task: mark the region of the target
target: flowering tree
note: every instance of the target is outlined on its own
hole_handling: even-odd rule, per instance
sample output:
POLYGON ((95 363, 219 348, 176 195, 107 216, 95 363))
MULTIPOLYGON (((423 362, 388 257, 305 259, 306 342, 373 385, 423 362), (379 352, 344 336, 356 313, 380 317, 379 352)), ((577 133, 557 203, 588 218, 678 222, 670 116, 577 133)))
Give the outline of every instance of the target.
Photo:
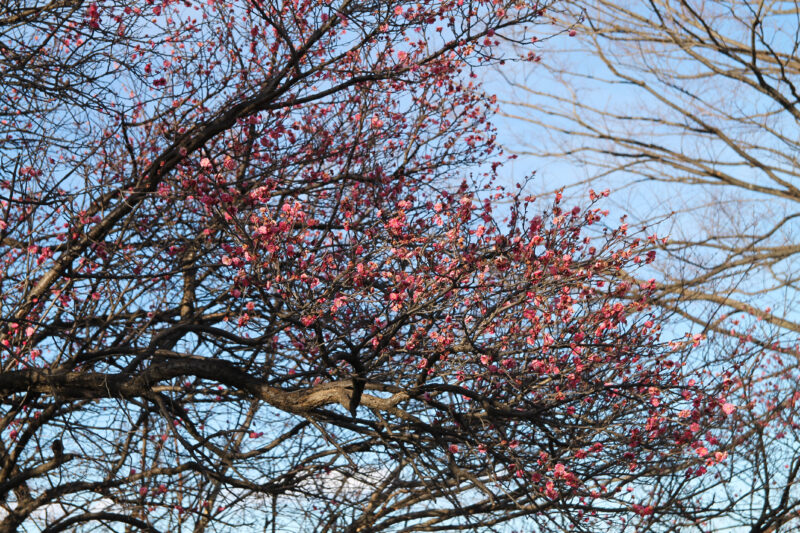
POLYGON ((517 1, 351 2, 211 2, 166 2, 135 7, 110 3, 52 2, 10 8, 0 21, 3 91, 0 347, 0 531, 225 529, 305 531, 484 530, 523 520, 546 527, 595 529, 600 520, 623 527, 672 516, 684 485, 724 458, 718 436, 703 429, 734 411, 724 397, 685 375, 683 344, 659 342, 661 319, 648 308, 653 284, 631 284, 628 275, 654 258, 624 225, 590 241, 581 232, 603 218, 594 195, 588 208, 535 208, 524 194, 497 188, 487 162, 496 150, 487 117, 494 101, 469 80, 474 68, 503 61, 496 48, 511 30, 525 43, 524 26, 536 20, 540 7, 517 1))

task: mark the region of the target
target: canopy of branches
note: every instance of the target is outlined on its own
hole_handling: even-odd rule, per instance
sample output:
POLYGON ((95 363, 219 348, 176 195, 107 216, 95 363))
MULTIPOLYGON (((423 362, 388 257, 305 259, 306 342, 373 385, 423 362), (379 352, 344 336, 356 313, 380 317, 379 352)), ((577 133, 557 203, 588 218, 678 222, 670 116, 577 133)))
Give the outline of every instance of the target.
POLYGON ((594 193, 585 207, 567 205, 559 198, 542 206, 516 188, 503 189, 495 173, 501 160, 489 118, 496 102, 475 83, 476 70, 533 54, 502 55, 514 46, 529 47, 544 6, 519 0, 138 2, 43 1, 7 4, 0 18, 0 259, 0 531, 443 531, 530 528, 595 530, 679 518, 692 504, 681 501, 682 491, 726 459, 723 432, 706 431, 736 411, 721 388, 689 373, 686 342, 661 342, 662 318, 649 303, 656 284, 631 278, 653 261, 657 239, 603 226, 602 198, 594 193), (586 228, 605 227, 589 239, 586 228))

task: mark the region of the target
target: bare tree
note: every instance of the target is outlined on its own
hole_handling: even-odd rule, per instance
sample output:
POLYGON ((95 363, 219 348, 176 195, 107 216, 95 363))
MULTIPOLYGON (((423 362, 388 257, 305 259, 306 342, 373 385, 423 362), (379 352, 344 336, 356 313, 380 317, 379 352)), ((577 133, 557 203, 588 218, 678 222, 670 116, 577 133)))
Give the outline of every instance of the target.
POLYGON ((800 490, 796 484, 799 458, 793 407, 797 397, 798 337, 798 222, 800 194, 800 98, 797 85, 800 81, 800 5, 791 1, 650 0, 643 2, 566 0, 550 12, 555 30, 571 37, 563 51, 546 53, 533 70, 536 82, 513 78, 514 97, 505 98, 504 114, 527 124, 524 135, 537 141, 517 144, 518 150, 549 162, 574 163, 566 172, 571 187, 615 188, 621 204, 634 215, 632 222, 657 226, 671 235, 657 264, 660 286, 657 299, 662 308, 677 312, 714 340, 707 351, 709 370, 734 381, 739 405, 747 407, 734 430, 747 436, 726 479, 707 494, 725 518, 713 527, 736 523, 755 531, 783 531, 796 527, 800 490), (749 354, 745 364, 729 359, 732 350, 749 354))

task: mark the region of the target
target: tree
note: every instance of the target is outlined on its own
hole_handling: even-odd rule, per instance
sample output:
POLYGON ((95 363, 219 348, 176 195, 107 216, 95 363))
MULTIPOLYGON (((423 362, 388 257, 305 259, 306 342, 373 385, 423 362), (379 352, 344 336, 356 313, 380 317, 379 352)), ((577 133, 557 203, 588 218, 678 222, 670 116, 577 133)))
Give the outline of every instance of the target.
POLYGON ((657 263, 659 287, 655 299, 661 307, 678 313, 712 338, 707 355, 710 368, 727 372, 720 377, 734 380, 741 418, 731 430, 744 436, 741 449, 723 483, 714 483, 707 494, 727 526, 736 522, 756 532, 787 528, 798 512, 797 477, 800 455, 795 422, 798 360, 797 269, 798 141, 794 133, 800 119, 797 89, 800 13, 795 2, 654 0, 646 2, 568 0, 552 13, 558 30, 572 35, 572 52, 547 56, 537 68, 537 85, 516 81, 519 99, 507 98, 507 113, 541 127, 540 144, 522 148, 556 162, 573 161, 583 173, 580 186, 625 188, 631 193, 623 208, 633 212, 633 222, 657 223, 667 217, 670 236, 657 263))
POLYGON ((2 17, 3 136, 0 404, 0 531, 131 530, 401 531, 498 529, 520 520, 543 527, 594 529, 600 519, 623 528, 674 512, 682 489, 723 458, 719 438, 706 430, 731 413, 732 404, 685 368, 687 343, 659 341, 663 319, 648 306, 653 283, 632 284, 620 275, 652 261, 651 240, 629 235, 624 225, 589 240, 582 231, 601 222, 600 207, 535 209, 522 191, 507 192, 494 183, 498 154, 488 116, 494 104, 471 79, 475 68, 503 61, 498 45, 538 18, 540 7, 518 2, 212 2, 168 2, 135 6, 73 1, 11 6, 2 17))

